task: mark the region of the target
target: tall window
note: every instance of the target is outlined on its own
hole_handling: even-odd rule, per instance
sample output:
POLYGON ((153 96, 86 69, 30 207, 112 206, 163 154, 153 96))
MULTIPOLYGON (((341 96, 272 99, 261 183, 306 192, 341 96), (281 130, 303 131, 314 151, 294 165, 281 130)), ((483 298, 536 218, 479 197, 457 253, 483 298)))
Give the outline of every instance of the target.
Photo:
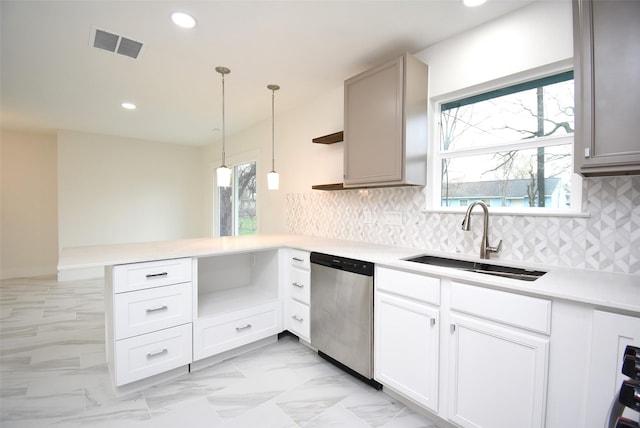
POLYGON ((256 162, 249 162, 232 166, 232 185, 228 187, 222 187, 218 188, 218 224, 219 236, 226 236, 251 235, 256 233, 256 162))
POLYGON ((456 207, 465 206, 477 200, 482 200, 492 207, 511 207, 524 210, 535 207, 566 209, 571 206, 571 188, 574 121, 574 94, 573 71, 560 74, 442 104, 440 115, 440 141, 439 148, 441 189, 439 198, 441 207, 456 207))

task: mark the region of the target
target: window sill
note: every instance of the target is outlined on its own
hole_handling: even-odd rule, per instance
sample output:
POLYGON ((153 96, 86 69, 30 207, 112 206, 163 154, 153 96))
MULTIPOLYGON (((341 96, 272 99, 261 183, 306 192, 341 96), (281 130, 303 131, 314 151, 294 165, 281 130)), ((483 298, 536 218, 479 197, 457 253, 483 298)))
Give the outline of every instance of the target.
MULTIPOLYGON (((587 218, 591 216, 589 212, 543 209, 538 210, 533 208, 531 211, 512 210, 501 208, 493 208, 489 207, 489 212, 490 216, 498 216, 502 215, 515 216, 540 217, 558 217, 587 218)), ((467 207, 457 207, 455 208, 436 208, 423 210, 422 213, 427 214, 437 213, 452 214, 465 214, 467 207)))

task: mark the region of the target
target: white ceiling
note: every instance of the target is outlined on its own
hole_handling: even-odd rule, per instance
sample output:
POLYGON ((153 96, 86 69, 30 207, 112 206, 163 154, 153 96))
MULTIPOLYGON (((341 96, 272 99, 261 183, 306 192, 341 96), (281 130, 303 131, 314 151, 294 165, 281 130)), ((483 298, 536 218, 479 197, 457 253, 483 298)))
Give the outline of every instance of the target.
POLYGON ((526 5, 533 0, 490 0, 485 5, 471 9, 465 8, 459 0, 420 0, 404 1, 344 0, 242 1, 79 0, 65 1, 0 0, 1 32, 1 119, 3 128, 34 131, 65 129, 183 144, 203 145, 219 139, 221 124, 221 82, 215 66, 228 66, 232 72, 225 77, 227 135, 271 117, 271 92, 265 87, 272 82, 282 87, 276 94, 276 113, 289 110, 326 91, 339 87, 346 78, 406 51, 415 53, 441 40, 526 5), (89 42, 96 27, 144 43, 138 60, 95 48, 89 42), (173 11, 185 11, 197 18, 198 24, 192 31, 176 27, 169 18, 173 11), (124 100, 137 103, 137 111, 125 111, 119 105, 124 100))

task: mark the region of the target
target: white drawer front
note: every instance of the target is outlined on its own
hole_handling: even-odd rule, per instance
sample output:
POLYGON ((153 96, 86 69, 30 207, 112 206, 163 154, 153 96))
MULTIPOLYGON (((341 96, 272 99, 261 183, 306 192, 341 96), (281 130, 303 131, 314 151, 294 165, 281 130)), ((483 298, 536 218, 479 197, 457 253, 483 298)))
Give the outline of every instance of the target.
POLYGON ((451 287, 451 309, 519 327, 546 334, 550 334, 551 313, 551 301, 542 299, 485 288, 477 286, 452 282, 451 287))
POLYGON ((192 359, 192 327, 190 323, 184 325, 118 341, 115 345, 115 366, 114 383, 119 386, 161 373, 191 363, 192 359))
POLYGON ((191 322, 192 318, 192 284, 190 282, 180 284, 154 288, 132 292, 116 294, 114 309, 116 316, 114 320, 115 324, 115 336, 116 340, 134 336, 191 322))
POLYGON ((291 299, 289 309, 289 318, 288 322, 289 326, 289 330, 310 343, 310 310, 309 306, 291 299))
POLYGON ((194 361, 210 356, 277 334, 282 330, 281 312, 278 308, 281 306, 277 303, 265 305, 216 317, 200 318, 194 321, 194 361))
POLYGON ((377 290, 384 291, 421 301, 431 303, 436 305, 440 305, 440 279, 424 275, 397 270, 377 267, 375 273, 375 284, 377 290))
POLYGON ((290 296, 295 299, 301 302, 308 304, 310 303, 310 272, 296 268, 291 268, 291 275, 289 287, 290 296))
POLYGON ((119 265, 113 267, 114 292, 117 293, 149 288, 185 282, 190 282, 192 277, 192 262, 191 258, 177 259, 119 265))
POLYGON ((306 251, 294 249, 290 249, 290 260, 291 266, 297 267, 301 269, 310 270, 310 253, 306 251))

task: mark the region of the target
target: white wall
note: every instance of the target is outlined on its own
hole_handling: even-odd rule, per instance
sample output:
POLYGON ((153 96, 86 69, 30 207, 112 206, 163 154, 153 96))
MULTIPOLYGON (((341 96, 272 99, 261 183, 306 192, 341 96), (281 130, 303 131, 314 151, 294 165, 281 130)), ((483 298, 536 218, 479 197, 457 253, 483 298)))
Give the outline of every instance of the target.
MULTIPOLYGON (((276 170, 280 175, 280 189, 276 191, 266 190, 266 175, 271 169, 271 118, 244 131, 226 137, 226 153, 227 159, 252 151, 260 152, 257 168, 258 180, 258 233, 284 233, 288 231, 286 208, 288 194, 298 192, 311 191, 311 184, 321 184, 342 182, 343 166, 342 162, 343 144, 339 143, 331 145, 315 144, 311 142, 313 138, 343 130, 343 87, 340 86, 294 110, 282 112, 277 110, 277 97, 288 89, 283 86, 276 94, 275 138, 276 170)), ((220 164, 221 150, 221 142, 207 147, 205 169, 209 171, 205 181, 209 196, 214 194, 212 175, 216 167, 220 164)), ((206 203, 209 210, 207 216, 211 218, 214 199, 210 196, 206 203)), ((265 99, 265 108, 270 108, 270 99, 265 99)), ((211 235, 211 228, 207 231, 211 235)))
POLYGON ((1 186, 0 247, 0 279, 51 274, 56 273, 58 240, 57 231, 57 146, 55 136, 12 132, 3 130, 0 136, 1 186))
POLYGON ((88 245, 152 241, 201 237, 204 229, 202 191, 202 148, 67 131, 59 131, 58 136, 58 228, 60 248, 88 245))
POLYGON ((486 83, 560 62, 573 60, 572 10, 571 1, 537 2, 469 31, 432 46, 415 55, 430 66, 429 95, 433 98, 439 98, 443 95, 478 86, 484 86, 486 83))

